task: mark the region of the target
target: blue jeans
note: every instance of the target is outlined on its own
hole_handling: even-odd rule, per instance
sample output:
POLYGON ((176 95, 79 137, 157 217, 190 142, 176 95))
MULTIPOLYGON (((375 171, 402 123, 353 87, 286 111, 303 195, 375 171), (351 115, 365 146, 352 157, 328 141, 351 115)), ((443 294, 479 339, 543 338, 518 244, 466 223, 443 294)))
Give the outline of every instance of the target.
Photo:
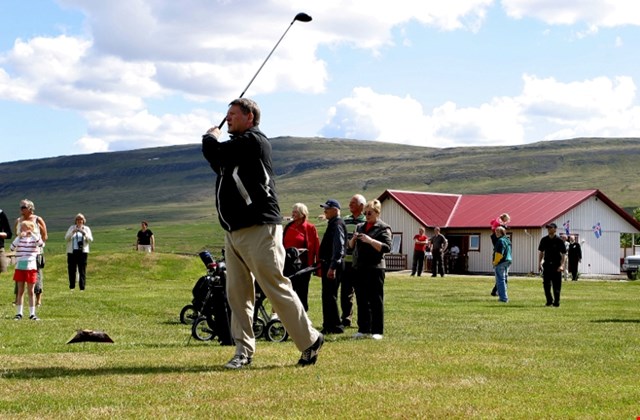
POLYGON ((511 261, 507 261, 500 263, 494 268, 495 272, 496 285, 499 299, 502 302, 508 302, 507 289, 507 284, 508 270, 511 264, 511 261))

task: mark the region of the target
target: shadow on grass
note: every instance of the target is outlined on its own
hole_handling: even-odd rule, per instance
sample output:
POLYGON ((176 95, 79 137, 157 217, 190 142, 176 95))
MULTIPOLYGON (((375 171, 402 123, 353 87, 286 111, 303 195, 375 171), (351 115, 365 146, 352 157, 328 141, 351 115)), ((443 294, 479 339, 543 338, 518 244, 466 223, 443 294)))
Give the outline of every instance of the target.
POLYGON ((590 322, 597 323, 640 323, 640 319, 603 319, 599 320, 593 320, 590 322))
MULTIPOLYGON (((5 379, 22 379, 26 380, 39 379, 46 379, 66 377, 85 377, 119 375, 145 375, 168 374, 200 373, 207 372, 227 372, 232 375, 237 370, 227 369, 222 365, 202 365, 185 367, 177 366, 161 366, 113 367, 89 368, 79 369, 56 367, 9 369, 0 371, 0 378, 5 379)), ((295 369, 303 369, 293 364, 289 366, 276 365, 244 368, 242 371, 266 371, 276 369, 290 368, 295 369)))
POLYGON ((179 319, 174 320, 172 319, 173 320, 168 320, 161 322, 160 323, 160 324, 165 325, 185 325, 187 324, 183 324, 179 319))

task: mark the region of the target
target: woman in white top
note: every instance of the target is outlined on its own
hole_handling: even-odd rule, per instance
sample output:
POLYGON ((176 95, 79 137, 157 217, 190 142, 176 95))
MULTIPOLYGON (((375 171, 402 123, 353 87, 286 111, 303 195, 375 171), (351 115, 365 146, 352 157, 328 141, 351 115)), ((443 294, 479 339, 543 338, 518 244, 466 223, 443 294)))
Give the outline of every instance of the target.
POLYGON ((91 229, 85 225, 86 219, 83 214, 78 213, 75 218, 75 224, 71 225, 65 234, 65 238, 67 245, 67 260, 69 284, 69 289, 75 289, 76 279, 76 274, 78 278, 80 290, 84 290, 86 285, 86 269, 90 244, 93 240, 91 229))

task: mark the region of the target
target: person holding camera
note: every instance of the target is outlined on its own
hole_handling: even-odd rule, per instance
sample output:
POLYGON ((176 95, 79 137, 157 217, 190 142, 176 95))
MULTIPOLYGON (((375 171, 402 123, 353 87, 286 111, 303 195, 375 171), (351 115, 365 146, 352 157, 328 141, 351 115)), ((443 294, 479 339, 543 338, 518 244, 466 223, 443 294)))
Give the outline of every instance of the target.
POLYGON ((93 240, 91 229, 85 225, 86 219, 83 214, 78 213, 75 218, 75 224, 70 226, 65 235, 65 239, 67 244, 67 260, 69 283, 69 289, 75 289, 76 281, 76 276, 78 277, 80 290, 85 290, 86 282, 86 271, 89 249, 89 245, 93 240))
POLYGON ((384 286, 386 265, 384 255, 390 251, 392 246, 392 238, 391 227, 380 219, 381 209, 381 204, 379 200, 371 200, 365 206, 364 211, 366 222, 358 225, 354 234, 348 243, 348 247, 354 249, 353 256, 353 265, 356 271, 355 291, 357 304, 358 326, 358 332, 352 337, 358 339, 370 337, 376 340, 382 340, 384 331, 384 286))

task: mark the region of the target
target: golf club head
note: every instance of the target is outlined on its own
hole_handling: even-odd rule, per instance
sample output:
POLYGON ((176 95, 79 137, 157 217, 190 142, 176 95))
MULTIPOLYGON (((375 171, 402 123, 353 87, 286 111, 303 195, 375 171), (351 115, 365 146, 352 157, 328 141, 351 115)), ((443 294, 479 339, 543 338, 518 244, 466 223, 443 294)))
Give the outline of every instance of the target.
POLYGON ((299 13, 295 16, 294 21, 309 22, 313 19, 312 18, 310 15, 300 12, 302 13, 299 13))

